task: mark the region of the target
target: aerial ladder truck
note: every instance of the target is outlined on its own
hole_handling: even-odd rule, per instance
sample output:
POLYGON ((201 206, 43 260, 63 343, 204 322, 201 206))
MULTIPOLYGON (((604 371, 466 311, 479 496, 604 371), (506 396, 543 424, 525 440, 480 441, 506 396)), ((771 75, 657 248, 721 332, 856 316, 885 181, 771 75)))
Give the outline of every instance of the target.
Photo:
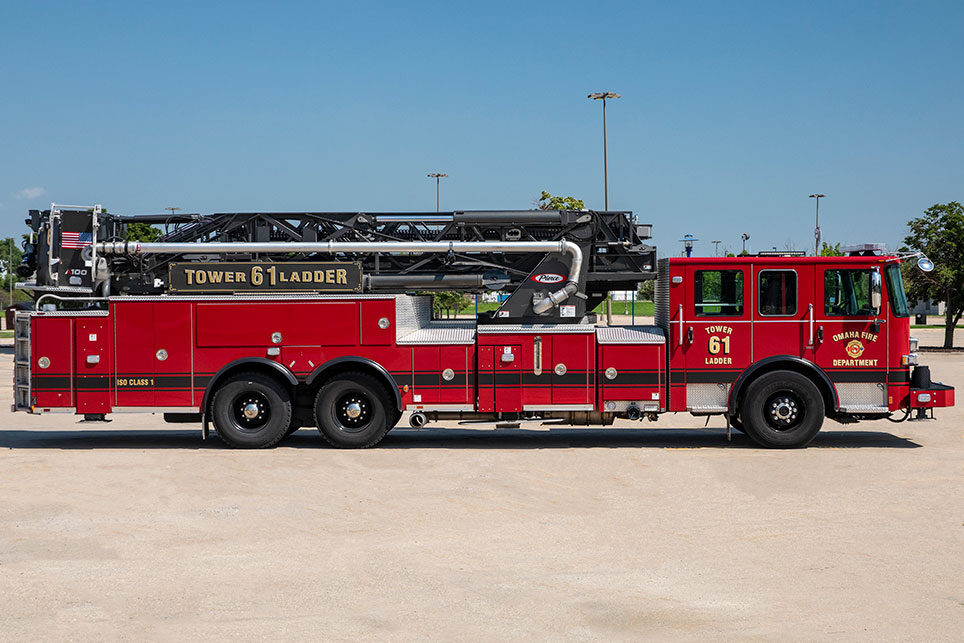
POLYGON ((627 212, 567 211, 459 211, 443 213, 233 213, 124 216, 105 212, 98 206, 53 206, 28 215, 32 236, 18 271, 35 300, 35 310, 17 313, 13 410, 37 414, 68 411, 94 421, 121 412, 161 412, 169 422, 199 422, 206 437, 211 426, 229 446, 269 448, 300 427, 315 426, 334 447, 375 446, 408 413, 412 427, 443 422, 605 427, 617 420, 654 420, 667 411, 717 416, 765 447, 798 447, 808 445, 829 417, 839 422, 920 417, 954 403, 954 389, 930 380, 929 370, 919 362, 900 271, 903 258, 859 247, 848 257, 755 256, 732 258, 661 258, 650 243, 651 229, 627 212), (647 280, 656 280, 653 325, 601 324, 592 311, 614 291, 632 291, 647 280), (508 293, 497 309, 471 318, 436 319, 431 292, 508 293), (154 242, 129 240, 132 224, 148 224, 160 233, 154 242))

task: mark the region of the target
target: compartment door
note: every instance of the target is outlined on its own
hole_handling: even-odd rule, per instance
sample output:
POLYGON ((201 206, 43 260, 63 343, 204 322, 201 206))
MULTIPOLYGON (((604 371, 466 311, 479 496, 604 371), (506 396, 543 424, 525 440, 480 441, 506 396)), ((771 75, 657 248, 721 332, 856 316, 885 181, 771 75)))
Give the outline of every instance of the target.
POLYGON ((110 373, 112 360, 108 318, 85 318, 81 317, 75 320, 75 363, 74 368, 77 375, 75 382, 76 390, 75 394, 77 412, 94 414, 107 413, 111 408, 111 388, 110 373))
POLYGON ((495 347, 495 412, 513 412, 522 411, 521 360, 521 345, 504 345, 495 347))
POLYGON ((122 407, 154 407, 154 304, 150 302, 124 302, 113 304, 112 315, 114 326, 114 349, 116 356, 116 370, 114 374, 115 406, 122 407))

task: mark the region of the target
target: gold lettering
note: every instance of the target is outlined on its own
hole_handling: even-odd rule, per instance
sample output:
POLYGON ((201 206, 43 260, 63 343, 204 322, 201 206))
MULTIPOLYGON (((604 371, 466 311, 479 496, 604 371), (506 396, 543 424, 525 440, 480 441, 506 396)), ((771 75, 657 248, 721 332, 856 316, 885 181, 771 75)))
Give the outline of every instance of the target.
POLYGON ((320 270, 315 270, 313 274, 313 281, 320 284, 324 282, 324 271, 320 270))
POLYGON ((198 285, 206 283, 206 272, 198 269, 195 273, 195 281, 198 285))
POLYGON ((245 281, 245 275, 243 272, 239 271, 235 273, 235 281, 239 283, 244 283, 245 281))
POLYGON ((344 269, 337 269, 336 274, 336 283, 341 284, 347 284, 347 271, 344 269))
POLYGON ((288 281, 292 282, 296 282, 300 283, 299 273, 296 271, 291 273, 288 277, 288 281))

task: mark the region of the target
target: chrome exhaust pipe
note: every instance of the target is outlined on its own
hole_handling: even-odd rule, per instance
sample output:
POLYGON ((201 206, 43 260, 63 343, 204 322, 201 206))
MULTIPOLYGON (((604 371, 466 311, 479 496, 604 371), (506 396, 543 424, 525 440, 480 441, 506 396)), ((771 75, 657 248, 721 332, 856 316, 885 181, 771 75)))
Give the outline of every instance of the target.
POLYGON ((412 428, 420 428, 424 427, 428 423, 428 419, 425 413, 421 412, 415 412, 410 415, 409 422, 412 428))

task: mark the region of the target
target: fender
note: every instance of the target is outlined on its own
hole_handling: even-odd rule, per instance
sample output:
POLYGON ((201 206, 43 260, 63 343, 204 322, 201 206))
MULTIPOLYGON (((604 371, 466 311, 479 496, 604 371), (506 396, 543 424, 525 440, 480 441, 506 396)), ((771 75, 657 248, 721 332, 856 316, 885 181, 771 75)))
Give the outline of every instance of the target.
POLYGON ((836 389, 829 377, 819 366, 808 360, 793 355, 773 355, 765 358, 749 366, 737 379, 731 388, 728 405, 728 415, 732 416, 736 414, 736 403, 746 382, 762 369, 781 364, 792 364, 796 369, 811 375, 825 384, 831 395, 833 411, 837 411, 839 407, 839 401, 836 389))
POLYGON ((378 363, 370 359, 358 356, 342 356, 328 361, 315 368, 305 381, 308 386, 312 386, 316 380, 322 373, 331 368, 343 364, 359 364, 373 369, 381 375, 390 386, 391 390, 394 394, 397 410, 402 411, 403 409, 402 400, 397 383, 394 379, 390 372, 378 363))
POLYGON ((268 366, 280 375, 293 387, 297 385, 298 381, 294 374, 282 364, 262 357, 246 357, 230 362, 217 371, 215 375, 209 380, 202 399, 201 410, 206 419, 208 404, 211 393, 221 378, 229 371, 241 366, 251 364, 255 364, 259 366, 268 366))

